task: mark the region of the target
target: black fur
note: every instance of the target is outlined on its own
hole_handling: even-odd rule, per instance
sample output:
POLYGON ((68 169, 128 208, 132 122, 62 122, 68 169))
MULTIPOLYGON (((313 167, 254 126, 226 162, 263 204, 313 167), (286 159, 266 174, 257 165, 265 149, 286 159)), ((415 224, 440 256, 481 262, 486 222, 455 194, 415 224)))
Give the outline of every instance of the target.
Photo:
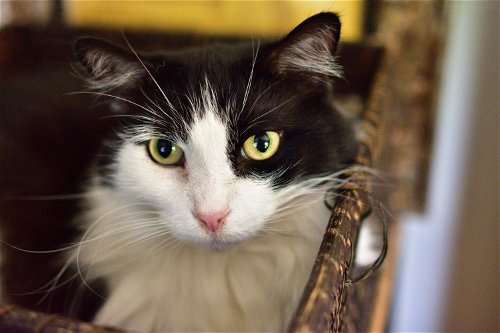
MULTIPOLYGON (((309 70, 298 71, 283 61, 294 62, 281 56, 285 53, 306 47, 316 51, 318 42, 324 41, 332 58, 336 50, 340 27, 337 16, 329 13, 323 13, 306 20, 281 41, 259 45, 258 41, 244 44, 228 45, 218 45, 155 56, 138 56, 99 40, 88 38, 79 40, 76 44, 77 54, 87 68, 94 76, 93 80, 101 80, 88 59, 97 54, 102 55, 107 67, 106 77, 125 75, 123 68, 135 73, 131 82, 109 87, 113 95, 128 99, 141 106, 151 105, 145 94, 168 113, 172 112, 162 93, 164 93, 175 109, 182 114, 183 121, 189 124, 194 116, 187 96, 202 95, 202 89, 207 79, 217 98, 218 111, 234 135, 230 138, 228 154, 236 174, 243 177, 266 177, 281 169, 288 170, 275 180, 275 186, 280 187, 292 181, 337 170, 351 163, 356 151, 356 146, 351 125, 332 105, 333 96, 332 77, 309 70), (282 133, 282 142, 276 155, 265 161, 255 161, 244 158, 241 153, 241 146, 248 137, 262 130, 274 130, 282 133), (242 111, 246 90, 251 76, 251 84, 246 102, 242 111), (234 108, 228 114, 225 110, 234 98, 234 108)), ((160 115, 159 119, 148 124, 167 136, 187 138, 186 129, 174 121, 160 115)), ((119 112, 129 115, 150 116, 143 109, 126 102, 112 98, 112 103, 119 103, 119 112)), ((129 128, 148 121, 134 119, 124 120, 124 125, 129 128)), ((108 157, 101 160, 100 166, 108 172, 109 164, 105 163, 113 160, 108 157)))
MULTIPOLYGON (((199 95, 206 76, 217 96, 218 105, 224 106, 235 97, 236 111, 221 116, 230 126, 233 132, 227 152, 236 174, 242 177, 265 177, 283 168, 290 168, 274 181, 276 187, 314 175, 333 172, 351 163, 357 149, 351 124, 333 106, 333 78, 329 75, 307 70, 299 71, 283 63, 283 53, 293 46, 309 40, 313 36, 324 39, 331 55, 335 53, 341 25, 334 14, 322 13, 305 21, 281 41, 261 43, 257 41, 231 45, 223 44, 177 51, 159 55, 140 55, 141 64, 131 50, 114 46, 105 41, 88 38, 80 39, 75 45, 77 56, 92 76, 94 87, 101 85, 105 93, 143 105, 150 104, 144 94, 168 111, 169 106, 147 71, 154 77, 185 122, 189 123, 193 117, 187 96, 199 95), (274 130, 282 133, 282 143, 277 154, 268 160, 258 162, 245 159, 241 154, 241 146, 248 137, 263 130, 274 130), (125 68, 135 74, 120 85, 102 86, 103 82, 112 77, 120 79, 125 68), (105 71, 96 71, 91 56, 107 56, 105 71), (236 117, 242 105, 252 68, 252 81, 247 100, 240 116, 236 117)), ((71 221, 81 208, 78 201, 72 199, 59 201, 22 199, 34 195, 79 193, 86 172, 93 159, 103 184, 112 186, 116 180, 112 177, 115 151, 123 138, 117 134, 128 128, 143 124, 145 120, 129 117, 146 115, 144 110, 120 99, 103 97, 107 101, 92 110, 90 96, 60 96, 67 92, 81 90, 74 80, 68 83, 52 73, 41 72, 37 81, 22 81, 16 87, 10 79, 9 89, 0 89, 1 120, 0 145, 2 149, 0 181, 1 189, 0 212, 2 236, 2 288, 6 301, 44 311, 68 313, 70 304, 74 303, 81 286, 77 278, 53 292, 45 301, 38 303, 44 294, 35 292, 58 273, 65 261, 60 253, 43 255, 23 253, 7 244, 34 251, 53 250, 78 238, 79 229, 71 221), (42 107, 50 111, 40 119, 42 107), (118 118, 105 118, 112 112, 118 118)), ((82 319, 90 319, 101 300, 89 291, 74 315, 82 319)), ((162 117, 154 126, 163 133, 186 138, 185 128, 162 117)), ((91 286, 102 294, 104 286, 91 286)), ((61 281, 75 273, 71 270, 61 281)))

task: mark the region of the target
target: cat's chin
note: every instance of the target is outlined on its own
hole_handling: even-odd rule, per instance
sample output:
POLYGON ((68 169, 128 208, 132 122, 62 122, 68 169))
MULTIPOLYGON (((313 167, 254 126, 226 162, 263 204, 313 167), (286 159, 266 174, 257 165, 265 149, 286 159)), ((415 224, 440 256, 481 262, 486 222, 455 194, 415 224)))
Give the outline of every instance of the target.
POLYGON ((239 242, 229 242, 214 240, 202 246, 205 248, 214 251, 223 251, 228 249, 231 248, 237 244, 241 243, 239 242))
POLYGON ((229 249, 240 244, 246 240, 247 239, 237 240, 231 240, 233 241, 223 240, 218 238, 214 238, 208 241, 197 243, 196 245, 201 248, 213 251, 224 251, 229 249))
POLYGON ((192 243, 193 246, 200 248, 204 250, 217 251, 224 251, 232 248, 238 245, 247 241, 252 236, 242 238, 242 237, 235 238, 230 240, 230 237, 222 237, 219 235, 212 235, 209 239, 205 239, 193 242, 192 243))

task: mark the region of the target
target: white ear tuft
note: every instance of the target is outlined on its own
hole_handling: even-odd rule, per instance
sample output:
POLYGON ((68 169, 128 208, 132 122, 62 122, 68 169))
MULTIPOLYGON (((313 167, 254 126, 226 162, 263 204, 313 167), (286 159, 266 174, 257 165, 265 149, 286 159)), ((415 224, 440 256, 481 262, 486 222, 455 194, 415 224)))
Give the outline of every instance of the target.
MULTIPOLYGON (((336 77, 342 77, 342 68, 337 63, 334 55, 331 51, 331 45, 338 42, 334 39, 335 33, 319 30, 317 32, 309 34, 295 43, 283 49, 279 57, 278 64, 278 70, 281 72, 306 72, 314 74, 324 75, 336 77)), ((329 27, 322 29, 333 29, 329 27)))
POLYGON ((336 14, 330 13, 320 13, 308 19, 303 22, 291 32, 278 44, 278 48, 273 52, 275 71, 279 74, 295 73, 313 77, 318 75, 322 76, 341 77, 342 73, 341 67, 337 63, 335 57, 335 52, 338 44, 341 24, 336 14))
POLYGON ((137 81, 145 77, 147 72, 145 66, 134 55, 104 41, 92 38, 81 38, 75 44, 75 49, 80 60, 92 76, 88 79, 88 83, 91 89, 102 91, 110 91, 119 88, 129 88, 135 85, 137 81))

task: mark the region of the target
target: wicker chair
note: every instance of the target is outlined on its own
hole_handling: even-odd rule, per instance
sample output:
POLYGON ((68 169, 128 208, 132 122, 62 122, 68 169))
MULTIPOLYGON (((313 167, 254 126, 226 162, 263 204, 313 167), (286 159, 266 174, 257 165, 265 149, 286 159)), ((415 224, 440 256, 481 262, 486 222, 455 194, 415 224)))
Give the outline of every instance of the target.
MULTIPOLYGON (((384 200, 391 196, 372 185, 373 178, 364 173, 353 174, 356 186, 348 185, 335 205, 309 280, 296 313, 287 329, 291 332, 353 332, 384 329, 389 306, 390 284, 394 262, 393 253, 385 270, 371 274, 367 279, 354 283, 362 273, 352 267, 353 257, 358 231, 363 219, 371 212, 383 219, 383 210, 377 209, 372 197, 384 200)), ((405 74, 400 71, 402 64, 411 69, 416 67, 411 56, 416 47, 404 53, 402 46, 405 39, 427 34, 408 27, 399 30, 385 39, 378 38, 378 43, 350 44, 342 45, 340 51, 347 81, 338 83, 336 90, 338 96, 355 96, 363 103, 359 119, 366 134, 357 159, 358 164, 369 167, 383 168, 392 173, 398 172, 384 167, 388 162, 380 159, 381 153, 390 150, 393 157, 396 149, 386 142, 398 128, 387 130, 388 112, 394 112, 395 104, 405 108, 404 104, 415 100, 415 94, 395 96, 389 93, 397 85, 404 85, 405 74)), ((74 29, 62 29, 58 26, 49 26, 42 28, 7 28, 0 32, 0 75, 12 78, 18 69, 65 66, 73 60, 70 41, 81 35, 92 34, 119 40, 119 34, 112 31, 85 31, 74 29)), ((4 305, 0 310, 0 332, 54 332, 62 330, 66 332, 120 332, 110 328, 98 327, 61 316, 28 310, 19 305, 4 305)), ((138 41, 137 48, 150 46, 166 48, 205 43, 208 39, 198 36, 181 36, 132 33, 129 38, 138 41)), ((433 4, 413 3, 404 5, 387 5, 386 12, 394 10, 413 14, 415 20, 424 15, 422 9, 440 13, 440 8, 435 8, 433 4)), ((425 35, 432 41, 420 48, 420 58, 428 59, 435 57, 437 36, 425 35)), ((428 109, 432 89, 428 89, 425 96, 418 96, 420 109, 428 109)), ((424 78, 430 88, 435 77, 431 71, 424 78)), ((396 111, 396 119, 405 119, 406 123, 411 122, 412 115, 401 116, 396 111)), ((414 137, 426 129, 419 128, 411 133, 414 137)), ((389 235, 395 234, 394 226, 389 224, 389 235)), ((0 210, 9 204, 0 200, 0 210)), ((434 63, 430 62, 426 67, 433 68, 434 63)), ((392 31, 390 24, 384 30, 392 31)), ((389 125, 396 124, 394 118, 389 125)), ((413 164, 422 163, 421 159, 413 164)), ((406 206, 398 203, 399 208, 406 206)))

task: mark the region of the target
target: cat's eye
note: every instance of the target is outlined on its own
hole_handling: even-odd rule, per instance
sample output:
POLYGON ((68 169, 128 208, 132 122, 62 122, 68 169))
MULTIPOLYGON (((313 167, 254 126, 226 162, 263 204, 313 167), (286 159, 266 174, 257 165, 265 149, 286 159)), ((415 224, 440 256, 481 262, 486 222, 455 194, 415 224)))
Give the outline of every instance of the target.
POLYGON ((158 163, 165 165, 175 165, 179 163, 182 159, 184 154, 181 148, 171 141, 163 139, 155 139, 150 140, 148 144, 149 153, 152 159, 158 163))
POLYGON ((259 161, 268 159, 274 155, 277 151, 280 144, 280 136, 278 132, 270 131, 264 131, 255 134, 247 139, 244 143, 242 149, 244 156, 250 159, 259 161))

